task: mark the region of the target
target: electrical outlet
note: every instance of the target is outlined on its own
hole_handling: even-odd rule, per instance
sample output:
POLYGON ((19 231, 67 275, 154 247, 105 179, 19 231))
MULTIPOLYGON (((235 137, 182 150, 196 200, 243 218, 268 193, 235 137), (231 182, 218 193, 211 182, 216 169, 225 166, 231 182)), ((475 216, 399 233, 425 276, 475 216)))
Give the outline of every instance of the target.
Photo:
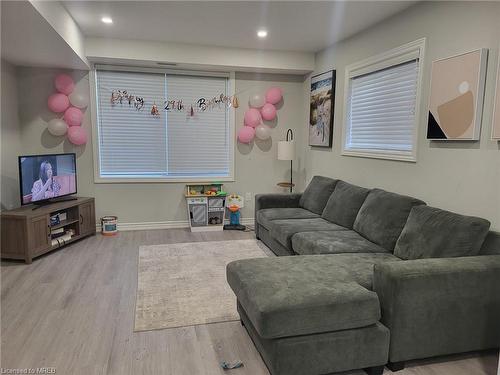
POLYGON ((245 200, 247 201, 251 201, 252 199, 252 193, 250 192, 246 192, 245 195, 245 200))

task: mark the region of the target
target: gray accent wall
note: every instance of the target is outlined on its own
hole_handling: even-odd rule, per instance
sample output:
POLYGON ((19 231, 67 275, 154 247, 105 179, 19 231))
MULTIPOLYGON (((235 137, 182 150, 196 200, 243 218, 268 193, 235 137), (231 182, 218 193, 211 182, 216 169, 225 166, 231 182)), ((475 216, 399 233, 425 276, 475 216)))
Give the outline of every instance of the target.
MULTIPOLYGON (((417 197, 431 205, 464 214, 478 216, 491 220, 493 230, 500 230, 500 143, 491 140, 491 129, 496 76, 500 39, 500 2, 422 2, 343 42, 318 53, 316 57, 316 74, 332 69, 337 69, 337 90, 335 106, 334 143, 332 150, 308 147, 306 128, 302 131, 305 184, 315 175, 323 175, 342 179, 366 187, 379 187, 392 191, 417 197), (427 37, 422 98, 418 136, 417 163, 381 160, 346 156, 341 156, 345 69, 347 65, 424 37, 427 37), (486 90, 481 136, 479 142, 431 142, 426 139, 427 113, 430 83, 430 68, 433 60, 473 50, 479 48, 489 48, 486 90)), ((305 98, 309 91, 309 82, 304 83, 305 98)))

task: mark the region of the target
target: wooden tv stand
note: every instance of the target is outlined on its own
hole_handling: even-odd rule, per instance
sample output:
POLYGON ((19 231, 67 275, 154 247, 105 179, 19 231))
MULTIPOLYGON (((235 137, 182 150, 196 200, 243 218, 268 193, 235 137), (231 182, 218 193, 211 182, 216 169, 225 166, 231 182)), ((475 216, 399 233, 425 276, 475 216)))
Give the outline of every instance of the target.
POLYGON ((96 227, 94 198, 79 197, 75 200, 56 202, 33 210, 33 205, 23 206, 14 210, 2 211, 1 216, 1 258, 24 260, 27 263, 31 263, 34 258, 85 237, 96 234, 96 227), (52 231, 59 228, 72 229, 75 233, 70 239, 61 244, 52 245, 52 231), (56 225, 51 226, 50 216, 59 212, 66 212, 67 218, 56 225))

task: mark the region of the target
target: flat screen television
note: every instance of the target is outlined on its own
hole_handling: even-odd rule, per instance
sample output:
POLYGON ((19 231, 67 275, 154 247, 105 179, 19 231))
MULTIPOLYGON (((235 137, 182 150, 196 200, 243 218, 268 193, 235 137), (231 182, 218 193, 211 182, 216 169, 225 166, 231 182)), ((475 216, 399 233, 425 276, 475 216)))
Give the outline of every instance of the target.
POLYGON ((65 153, 63 154, 53 154, 39 155, 19 156, 20 195, 22 205, 33 204, 41 205, 56 201, 74 199, 76 198, 63 198, 77 193, 76 158, 76 153, 65 153))

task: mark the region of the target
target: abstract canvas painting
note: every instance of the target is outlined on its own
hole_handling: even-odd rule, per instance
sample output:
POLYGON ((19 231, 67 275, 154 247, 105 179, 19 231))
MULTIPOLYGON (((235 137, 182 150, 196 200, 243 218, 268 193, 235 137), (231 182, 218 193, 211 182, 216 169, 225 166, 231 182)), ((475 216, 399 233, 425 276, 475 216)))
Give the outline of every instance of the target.
POLYGON ((431 89, 429 105, 429 112, 427 134, 427 139, 434 140, 479 140, 486 73, 487 49, 480 49, 474 51, 443 59, 433 62, 432 68, 431 89))
POLYGON ((311 77, 310 105, 309 136, 309 146, 331 147, 332 145, 335 90, 336 71, 334 70, 311 77))
POLYGON ((492 139, 496 139, 500 140, 500 60, 499 62, 497 72, 497 78, 496 91, 494 109, 493 123, 492 132, 492 139))

